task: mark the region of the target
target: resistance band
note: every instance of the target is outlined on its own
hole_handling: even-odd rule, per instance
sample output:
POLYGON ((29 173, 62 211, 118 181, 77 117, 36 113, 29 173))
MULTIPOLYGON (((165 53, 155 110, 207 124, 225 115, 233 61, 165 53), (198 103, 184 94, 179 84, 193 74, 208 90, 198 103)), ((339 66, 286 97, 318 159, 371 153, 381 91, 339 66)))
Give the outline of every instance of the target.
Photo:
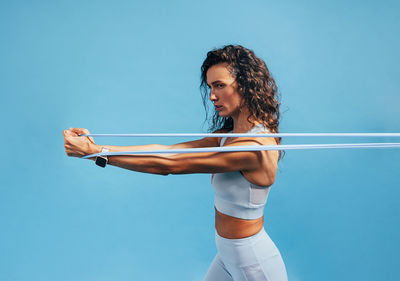
POLYGON ((104 137, 400 137, 400 133, 271 133, 265 134, 231 133, 163 133, 159 134, 153 133, 147 134, 83 134, 78 136, 104 137))
POLYGON ((132 151, 112 152, 106 152, 93 154, 82 157, 84 159, 99 156, 128 155, 158 154, 181 153, 193 153, 216 152, 227 152, 250 151, 263 151, 272 150, 276 151, 283 150, 295 150, 318 149, 340 149, 363 148, 400 148, 400 143, 352 143, 348 144, 310 144, 288 145, 262 145, 240 146, 216 147, 191 148, 189 149, 177 149, 155 150, 132 151))

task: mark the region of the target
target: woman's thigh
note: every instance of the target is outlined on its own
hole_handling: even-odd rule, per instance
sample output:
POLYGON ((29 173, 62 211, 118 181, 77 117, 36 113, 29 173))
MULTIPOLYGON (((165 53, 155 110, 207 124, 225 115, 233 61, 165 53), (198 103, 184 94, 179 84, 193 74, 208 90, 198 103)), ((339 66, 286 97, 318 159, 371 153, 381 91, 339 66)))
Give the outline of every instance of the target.
POLYGON ((217 254, 212 262, 204 279, 204 281, 232 281, 235 279, 233 279, 223 263, 220 258, 218 254, 217 254))
POLYGON ((287 275, 285 267, 282 259, 280 255, 276 255, 268 258, 257 263, 243 266, 237 265, 225 264, 227 269, 231 275, 234 281, 287 281, 287 275))

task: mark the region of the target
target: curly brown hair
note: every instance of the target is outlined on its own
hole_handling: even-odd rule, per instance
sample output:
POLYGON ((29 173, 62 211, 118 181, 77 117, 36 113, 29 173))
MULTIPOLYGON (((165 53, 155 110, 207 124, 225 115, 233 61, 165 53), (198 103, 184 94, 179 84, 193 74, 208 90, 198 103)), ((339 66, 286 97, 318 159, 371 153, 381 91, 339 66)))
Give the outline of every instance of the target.
MULTIPOLYGON (((209 68, 220 63, 227 63, 229 71, 236 81, 238 86, 238 93, 243 97, 245 105, 249 108, 250 114, 247 119, 251 123, 257 121, 261 123, 273 133, 279 133, 280 103, 280 97, 275 82, 264 61, 256 56, 254 52, 251 50, 239 45, 227 45, 221 48, 209 51, 201 67, 201 82, 200 87, 202 94, 203 104, 206 111, 206 122, 208 119, 208 104, 209 89, 207 83, 207 72, 209 68)), ((222 130, 233 130, 233 119, 230 117, 221 117, 215 108, 211 119, 209 131, 222 130)), ((285 152, 279 150, 279 160, 281 160, 285 152)), ((277 145, 281 143, 282 137, 275 138, 277 145)))

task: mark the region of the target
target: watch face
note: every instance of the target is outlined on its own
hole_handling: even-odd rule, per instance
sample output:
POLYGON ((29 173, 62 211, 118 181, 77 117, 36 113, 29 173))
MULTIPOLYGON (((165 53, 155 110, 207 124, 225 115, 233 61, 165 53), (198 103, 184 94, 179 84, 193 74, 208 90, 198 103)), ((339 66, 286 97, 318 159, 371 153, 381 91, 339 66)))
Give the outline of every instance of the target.
POLYGON ((104 168, 106 166, 107 162, 107 161, 106 159, 101 157, 97 157, 96 160, 96 164, 99 166, 104 168))

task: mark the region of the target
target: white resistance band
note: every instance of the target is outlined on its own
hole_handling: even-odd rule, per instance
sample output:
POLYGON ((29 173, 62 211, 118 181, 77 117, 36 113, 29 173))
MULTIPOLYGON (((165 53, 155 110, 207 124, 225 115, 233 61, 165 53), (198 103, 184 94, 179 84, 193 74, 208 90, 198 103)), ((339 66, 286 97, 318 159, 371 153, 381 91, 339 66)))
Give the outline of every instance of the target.
POLYGON ((144 134, 83 134, 78 136, 104 137, 400 137, 400 133, 276 133, 260 134, 238 133, 157 133, 148 133, 144 134))
POLYGON ((352 143, 350 144, 316 144, 284 145, 263 145, 241 146, 217 147, 191 148, 193 149, 177 149, 155 150, 133 151, 112 152, 102 153, 97 153, 88 155, 81 158, 86 159, 91 157, 102 156, 125 155, 157 154, 193 153, 216 152, 227 152, 250 151, 262 151, 273 150, 277 151, 282 150, 294 150, 317 149, 333 149, 366 148, 400 148, 400 143, 352 143))
MULTIPOLYGON (((400 143, 352 143, 348 144, 310 144, 288 145, 261 145, 241 146, 219 147, 209 147, 185 149, 148 150, 139 151, 106 152, 93 154, 82 157, 84 159, 99 156, 128 155, 159 154, 192 153, 217 152, 259 151, 274 150, 274 151, 287 150, 325 149, 340 149, 363 148, 400 148, 400 143)), ((260 134, 248 134, 244 133, 240 134, 230 133, 216 133, 212 134, 198 133, 188 133, 180 134, 172 133, 170 134, 86 134, 79 136, 104 137, 400 137, 400 133, 282 133, 260 134)))

